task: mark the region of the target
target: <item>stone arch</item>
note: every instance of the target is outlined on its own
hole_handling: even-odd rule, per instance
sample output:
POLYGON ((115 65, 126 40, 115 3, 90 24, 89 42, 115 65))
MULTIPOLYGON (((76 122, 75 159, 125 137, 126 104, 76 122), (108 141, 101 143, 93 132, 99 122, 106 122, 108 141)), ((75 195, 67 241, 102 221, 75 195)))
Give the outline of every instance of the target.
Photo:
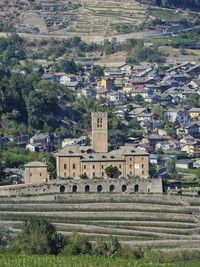
POLYGON ((134 187, 134 192, 139 192, 139 185, 137 183, 134 187))
POLYGON ((115 188, 115 186, 114 185, 110 185, 109 191, 112 192, 114 192, 115 188))
POLYGON ((91 186, 87 185, 85 187, 85 192, 90 192, 90 187, 91 186))
POLYGON ((65 191, 65 187, 66 186, 62 185, 60 187, 60 193, 64 193, 65 191))
POLYGON ((102 185, 98 185, 97 188, 97 192, 102 192, 103 188, 102 185))
POLYGON ((73 193, 77 192, 77 185, 73 185, 72 187, 72 191, 73 193))
POLYGON ((124 185, 122 185, 122 192, 126 192, 127 191, 127 187, 124 183, 124 185))

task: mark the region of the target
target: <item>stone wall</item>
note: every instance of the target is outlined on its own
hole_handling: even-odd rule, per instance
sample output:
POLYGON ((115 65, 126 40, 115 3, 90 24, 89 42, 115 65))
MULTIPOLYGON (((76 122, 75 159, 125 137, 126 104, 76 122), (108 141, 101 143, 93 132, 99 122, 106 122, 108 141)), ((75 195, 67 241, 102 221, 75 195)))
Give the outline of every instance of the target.
POLYGON ((3 186, 0 187, 0 196, 6 196, 31 195, 47 193, 49 194, 52 193, 138 193, 162 193, 162 181, 159 179, 154 179, 150 180, 137 178, 135 179, 111 179, 105 180, 101 179, 89 180, 91 179, 79 180, 72 179, 70 180, 53 180, 48 183, 36 184, 3 186))

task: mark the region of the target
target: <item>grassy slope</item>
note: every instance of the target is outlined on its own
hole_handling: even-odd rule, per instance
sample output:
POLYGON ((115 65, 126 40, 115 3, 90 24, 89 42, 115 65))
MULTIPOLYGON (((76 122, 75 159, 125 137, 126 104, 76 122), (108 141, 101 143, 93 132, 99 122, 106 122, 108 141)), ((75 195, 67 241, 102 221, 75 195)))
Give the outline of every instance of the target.
POLYGON ((18 266, 23 267, 47 267, 45 266, 52 267, 56 266, 69 267, 126 267, 130 266, 133 267, 146 267, 150 266, 159 267, 199 267, 200 263, 196 261, 187 261, 183 263, 182 262, 178 263, 168 264, 159 264, 153 263, 153 266, 151 263, 142 261, 136 261, 133 259, 120 259, 122 258, 111 259, 81 256, 79 257, 73 257, 67 256, 69 257, 55 256, 57 257, 51 256, 30 256, 20 255, 9 254, 5 255, 0 255, 0 267, 9 267, 13 266, 18 267, 18 266))

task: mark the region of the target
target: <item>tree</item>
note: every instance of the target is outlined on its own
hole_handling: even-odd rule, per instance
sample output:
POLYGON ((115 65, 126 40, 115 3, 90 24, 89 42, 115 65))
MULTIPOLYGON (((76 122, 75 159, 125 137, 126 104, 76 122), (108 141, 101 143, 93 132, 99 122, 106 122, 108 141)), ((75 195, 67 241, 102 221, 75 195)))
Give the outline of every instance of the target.
POLYGON ((49 171, 51 177, 55 178, 56 176, 56 160, 55 156, 51 153, 43 153, 45 154, 41 154, 42 158, 42 160, 46 162, 48 170, 48 173, 49 171))
POLYGON ((113 167, 111 164, 110 166, 108 166, 105 170, 106 175, 110 178, 118 178, 118 177, 120 173, 118 167, 116 166, 113 167))
POLYGON ((128 127, 129 125, 129 129, 130 128, 137 130, 140 130, 141 129, 140 125, 136 119, 132 119, 129 123, 128 127))
POLYGON ((104 71, 103 67, 102 67, 99 65, 95 65, 93 69, 90 73, 90 75, 95 77, 99 77, 104 75, 104 71))
POLYGON ((64 71, 66 73, 72 73, 72 74, 77 72, 79 69, 79 68, 73 59, 69 60, 67 59, 65 60, 61 60, 58 64, 57 66, 56 64, 57 71, 64 71))
POLYGON ((0 182, 4 180, 5 178, 4 166, 2 156, 1 154, 0 161, 0 182))
POLYGON ((154 162, 153 164, 150 164, 149 171, 149 175, 152 177, 154 177, 157 172, 157 166, 154 162))
POLYGON ((121 246, 117 238, 118 237, 109 236, 109 238, 107 244, 108 249, 107 254, 107 256, 111 257, 115 257, 119 256, 119 255, 121 251, 121 246))
POLYGON ((158 104, 154 104, 156 105, 153 105, 151 110, 152 112, 153 113, 157 115, 162 121, 164 118, 164 110, 162 106, 158 104))
POLYGON ((0 250, 1 248, 5 249, 9 243, 10 243, 11 239, 10 231, 6 228, 4 226, 0 225, 0 250))
POLYGON ((69 241, 67 245, 66 245, 62 251, 62 255, 90 255, 91 253, 92 248, 90 243, 87 239, 86 237, 82 236, 75 232, 69 237, 69 241))
POLYGON ((165 125, 164 129, 167 133, 169 135, 173 138, 176 138, 176 132, 175 125, 173 123, 167 122, 165 125))
POLYGON ((98 256, 104 256, 104 258, 107 254, 108 250, 108 246, 106 242, 104 241, 102 237, 97 237, 92 247, 92 249, 93 255, 98 256))
POLYGON ((176 173, 177 172, 176 168, 176 164, 174 160, 169 159, 169 161, 168 159, 165 163, 165 166, 169 174, 171 174, 171 175, 176 173))
POLYGON ((139 94, 137 94, 137 95, 133 97, 133 102, 137 104, 143 104, 144 102, 144 98, 139 94))
POLYGON ((26 100, 26 104, 28 112, 28 119, 29 127, 32 127, 40 130, 43 129, 44 124, 45 120, 46 122, 50 123, 50 118, 57 113, 58 107, 58 103, 56 93, 51 91, 52 92, 38 91, 31 91, 28 96, 26 100))
POLYGON ((133 54, 130 58, 129 56, 129 62, 131 57, 133 60, 134 61, 139 62, 143 61, 142 62, 146 61, 148 62, 155 63, 153 62, 162 63, 164 60, 164 54, 157 49, 159 48, 155 47, 151 48, 152 47, 144 47, 143 44, 139 44, 134 47, 133 54))
POLYGON ((56 255, 62 250, 65 245, 67 241, 66 240, 62 235, 57 233, 55 228, 53 225, 42 219, 29 219, 24 222, 22 229, 22 231, 17 237, 15 245, 18 249, 25 253, 30 254, 40 254, 38 255, 47 254, 52 254, 56 255))
POLYGON ((199 181, 200 177, 200 166, 199 168, 197 168, 196 173, 196 177, 199 181))
POLYGON ((142 138, 144 135, 144 130, 142 130, 130 129, 128 132, 129 137, 140 138, 142 138))
POLYGON ((199 108, 200 106, 200 95, 196 93, 192 94, 189 94, 189 95, 185 101, 185 104, 189 106, 189 108, 199 108))

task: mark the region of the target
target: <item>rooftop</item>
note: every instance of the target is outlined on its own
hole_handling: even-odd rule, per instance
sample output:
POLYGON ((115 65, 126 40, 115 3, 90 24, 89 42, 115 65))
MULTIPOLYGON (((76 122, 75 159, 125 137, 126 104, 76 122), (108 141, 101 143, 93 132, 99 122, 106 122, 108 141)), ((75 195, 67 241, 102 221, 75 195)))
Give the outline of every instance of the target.
POLYGON ((88 146, 84 146, 70 145, 72 146, 67 146, 65 147, 56 154, 59 156, 79 156, 81 157, 83 161, 92 161, 101 160, 103 161, 108 160, 112 160, 114 161, 119 160, 123 160, 123 156, 132 155, 148 155, 147 151, 145 149, 141 148, 137 148, 133 146, 123 146, 116 150, 109 151, 108 153, 95 153, 92 148, 93 147, 88 146))
POLYGON ((26 167, 47 167, 47 165, 46 164, 42 162, 41 162, 34 161, 30 162, 24 165, 26 167))

